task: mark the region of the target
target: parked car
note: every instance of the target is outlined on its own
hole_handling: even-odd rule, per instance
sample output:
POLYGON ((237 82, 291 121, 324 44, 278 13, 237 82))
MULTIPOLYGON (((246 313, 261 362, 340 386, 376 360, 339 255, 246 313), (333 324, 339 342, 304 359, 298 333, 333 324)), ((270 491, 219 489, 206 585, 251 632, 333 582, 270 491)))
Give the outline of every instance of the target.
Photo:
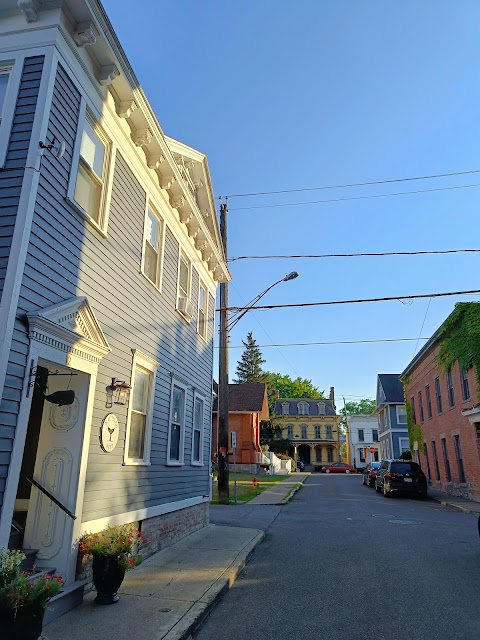
POLYGON ((347 474, 355 472, 355 468, 348 464, 339 462, 337 463, 333 463, 323 466, 321 470, 325 473, 345 473, 347 474))
POLYGON ((376 470, 375 484, 375 488, 377 492, 383 491, 384 496, 388 496, 394 492, 416 495, 422 498, 427 498, 427 479, 420 466, 416 463, 410 460, 389 459, 382 461, 380 469, 376 470))
POLYGON ((365 485, 372 488, 375 484, 376 475, 376 471, 381 468, 381 462, 374 461, 369 463, 365 467, 362 472, 362 481, 363 485, 365 485))
POLYGON ((298 460, 296 464, 297 468, 298 469, 296 470, 301 472, 305 470, 305 464, 300 460, 298 460))

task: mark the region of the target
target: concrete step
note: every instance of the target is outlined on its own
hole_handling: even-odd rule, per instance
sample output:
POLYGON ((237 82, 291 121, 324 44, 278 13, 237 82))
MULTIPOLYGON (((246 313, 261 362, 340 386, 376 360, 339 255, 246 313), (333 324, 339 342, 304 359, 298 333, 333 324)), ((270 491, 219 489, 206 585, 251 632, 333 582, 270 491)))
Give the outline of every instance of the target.
POLYGON ((23 549, 22 547, 21 551, 25 554, 26 558, 22 561, 21 566, 21 571, 31 571, 36 563, 36 557, 39 549, 23 549))
POLYGON ((62 592, 50 600, 47 606, 44 619, 44 627, 69 611, 82 603, 83 599, 84 588, 87 582, 86 580, 76 580, 75 582, 63 588, 62 592))

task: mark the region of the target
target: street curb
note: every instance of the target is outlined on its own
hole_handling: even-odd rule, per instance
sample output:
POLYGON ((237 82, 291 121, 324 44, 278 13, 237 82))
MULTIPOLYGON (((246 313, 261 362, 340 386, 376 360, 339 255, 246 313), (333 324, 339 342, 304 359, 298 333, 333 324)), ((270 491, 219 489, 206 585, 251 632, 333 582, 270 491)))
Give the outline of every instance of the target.
POLYGON ((440 504, 468 514, 476 515, 480 515, 479 510, 472 510, 468 508, 462 506, 442 499, 433 497, 434 496, 429 496, 432 500, 440 504))
POLYGON ((244 569, 255 549, 263 540, 265 536, 265 532, 259 530, 255 536, 239 553, 235 559, 218 580, 210 588, 207 593, 210 592, 205 602, 201 601, 192 604, 191 608, 185 615, 163 638, 163 640, 192 640, 193 635, 219 602, 223 596, 234 583, 240 572, 244 569))
POLYGON ((303 481, 297 484, 291 491, 280 503, 281 504, 286 504, 291 501, 291 500, 295 494, 297 492, 302 488, 304 483, 303 484, 303 481))

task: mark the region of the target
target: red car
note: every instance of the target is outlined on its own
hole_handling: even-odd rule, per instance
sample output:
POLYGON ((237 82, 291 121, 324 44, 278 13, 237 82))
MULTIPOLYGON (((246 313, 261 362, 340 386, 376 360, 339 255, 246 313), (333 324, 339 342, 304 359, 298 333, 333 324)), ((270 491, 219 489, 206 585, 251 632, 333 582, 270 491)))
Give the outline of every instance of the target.
POLYGON ((322 467, 322 472, 327 473, 345 473, 347 474, 355 472, 355 468, 348 464, 339 462, 337 463, 332 463, 322 467))

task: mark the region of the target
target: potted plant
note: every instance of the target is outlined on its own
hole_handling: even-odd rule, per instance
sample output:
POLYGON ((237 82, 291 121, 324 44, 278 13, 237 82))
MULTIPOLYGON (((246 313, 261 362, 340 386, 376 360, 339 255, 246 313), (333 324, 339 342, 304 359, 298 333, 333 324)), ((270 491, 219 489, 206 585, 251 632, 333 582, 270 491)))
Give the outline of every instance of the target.
POLYGON ((98 533, 87 533, 82 536, 79 542, 79 551, 82 556, 92 556, 93 580, 97 592, 97 596, 94 601, 98 604, 106 605, 116 603, 119 599, 117 592, 123 580, 126 571, 133 568, 141 563, 143 557, 135 554, 136 546, 143 538, 133 523, 128 525, 110 526, 98 533))
POLYGON ((49 600, 60 592, 64 583, 60 576, 48 574, 36 569, 25 572, 21 571, 21 563, 27 557, 19 550, 0 549, 0 626, 2 640, 38 640, 42 632, 43 620, 46 606, 49 600))

